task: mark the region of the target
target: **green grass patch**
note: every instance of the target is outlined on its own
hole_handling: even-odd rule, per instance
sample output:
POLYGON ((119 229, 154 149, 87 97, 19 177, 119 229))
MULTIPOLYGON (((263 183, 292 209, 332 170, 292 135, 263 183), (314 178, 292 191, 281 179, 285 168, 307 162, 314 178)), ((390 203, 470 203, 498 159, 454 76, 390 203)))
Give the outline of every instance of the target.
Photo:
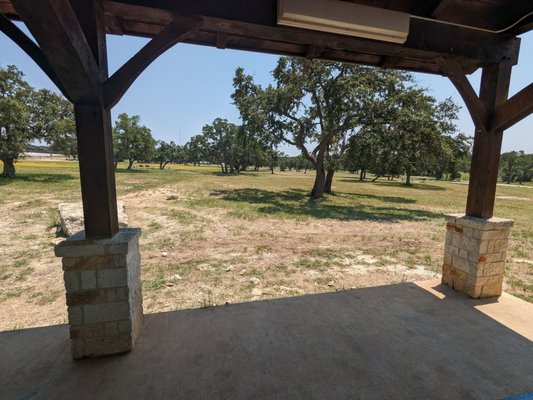
POLYGON ((16 288, 12 288, 4 290, 0 292, 0 303, 1 303, 10 299, 18 298, 22 295, 24 291, 23 288, 17 287, 16 288))
POLYGON ((44 292, 40 292, 32 294, 31 298, 34 299, 36 305, 41 306, 42 306, 53 303, 54 302, 58 299, 64 295, 64 290, 58 289, 56 290, 52 290, 44 292))
POLYGON ((195 215, 187 211, 176 209, 165 210, 165 215, 176 221, 180 222, 182 224, 189 224, 197 218, 195 215))
POLYGON ((321 260, 309 258, 302 258, 297 261, 294 265, 299 268, 308 269, 318 271, 326 271, 327 269, 327 263, 321 260))

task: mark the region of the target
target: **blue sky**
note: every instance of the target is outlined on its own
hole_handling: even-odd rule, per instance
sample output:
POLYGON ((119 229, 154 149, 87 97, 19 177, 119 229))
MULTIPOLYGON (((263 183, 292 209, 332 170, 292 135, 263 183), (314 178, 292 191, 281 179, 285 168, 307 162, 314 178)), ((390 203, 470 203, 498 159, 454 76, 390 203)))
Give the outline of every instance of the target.
MULTIPOLYGON (((184 144, 190 136, 200 133, 203 126, 219 116, 238 123, 238 114, 231 102, 232 80, 235 69, 240 66, 253 75, 258 82, 265 84, 270 81, 270 74, 276 63, 277 57, 258 53, 216 49, 208 47, 178 44, 159 58, 143 73, 113 110, 113 120, 120 113, 125 112, 131 115, 140 115, 143 123, 151 129, 155 138, 184 144)), ((15 64, 26 74, 27 81, 36 88, 47 88, 57 90, 29 57, 0 32, 0 66, 15 64)), ((426 74, 414 74, 420 86, 429 88, 431 94, 440 100, 451 96, 462 108, 458 122, 459 128, 468 135, 473 135, 473 125, 461 99, 447 78, 426 74)), ((513 71, 510 96, 533 81, 533 32, 522 36, 520 61, 513 71)), ((110 74, 146 43, 146 39, 108 35, 110 74)), ((506 131, 502 151, 523 150, 533 154, 533 115, 506 131)), ((479 87, 480 72, 469 77, 475 89, 479 87)), ((284 149, 287 153, 296 154, 294 150, 284 149)))

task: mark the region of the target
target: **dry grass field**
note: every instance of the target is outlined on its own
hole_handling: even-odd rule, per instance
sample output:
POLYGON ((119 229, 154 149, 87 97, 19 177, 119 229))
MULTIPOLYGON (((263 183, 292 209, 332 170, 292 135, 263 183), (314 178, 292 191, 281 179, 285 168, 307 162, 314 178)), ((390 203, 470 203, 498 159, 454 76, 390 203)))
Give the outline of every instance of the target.
MULTIPOLYGON (((318 203, 308 203, 306 195, 312 184, 313 172, 247 172, 237 176, 220 176, 216 167, 173 166, 165 171, 148 168, 117 172, 118 197, 124 201, 131 226, 142 228, 141 247, 145 312, 157 312, 345 289, 426 279, 440 276, 445 231, 443 214, 464 211, 467 184, 415 179, 415 187, 407 188, 397 181, 358 182, 355 176, 339 172, 334 183, 335 194, 318 203)), ((76 162, 27 160, 18 163, 18 178, 0 182, 0 331, 67 322, 61 264, 53 254, 53 246, 65 239, 55 233, 58 220, 57 207, 59 203, 80 201, 79 177, 76 162)), ((499 185, 495 215, 514 219, 505 283, 506 291, 533 301, 533 188, 499 185)))

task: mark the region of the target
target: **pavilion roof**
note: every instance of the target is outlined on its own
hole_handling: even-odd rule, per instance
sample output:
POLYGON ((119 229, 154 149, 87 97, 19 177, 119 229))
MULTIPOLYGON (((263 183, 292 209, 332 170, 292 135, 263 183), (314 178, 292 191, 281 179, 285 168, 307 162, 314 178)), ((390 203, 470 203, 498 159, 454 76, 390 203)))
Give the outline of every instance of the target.
MULTIPOLYGON (((154 37, 179 16, 186 18, 193 16, 203 18, 203 26, 189 35, 183 42, 233 49, 317 58, 431 73, 441 73, 437 58, 454 58, 467 74, 485 65, 506 60, 515 64, 518 58, 519 40, 516 35, 533 29, 533 6, 533 2, 525 0, 394 0, 348 0, 364 5, 409 13, 412 17, 407 40, 403 45, 309 30, 279 26, 276 19, 277 0, 118 0, 114 1, 104 0, 106 31, 111 34, 154 37), (479 30, 499 31, 511 26, 508 30, 498 33, 479 30)), ((10 0, 0 0, 0 11, 12 19, 18 18, 10 0)))

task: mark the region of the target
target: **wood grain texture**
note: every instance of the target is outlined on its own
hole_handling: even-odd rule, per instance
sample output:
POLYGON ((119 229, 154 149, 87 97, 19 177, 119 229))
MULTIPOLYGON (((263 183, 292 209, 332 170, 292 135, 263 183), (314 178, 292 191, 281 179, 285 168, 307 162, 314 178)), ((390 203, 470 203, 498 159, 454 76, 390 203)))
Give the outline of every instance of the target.
MULTIPOLYGON (((490 219, 493 215, 499 164, 503 134, 501 130, 477 131, 475 134, 470 173, 470 178, 466 209, 466 215, 490 219)), ((506 63, 502 63, 484 67, 482 75, 480 93, 480 99, 488 113, 490 119, 493 114, 495 108, 506 100, 508 93, 512 66, 506 63)))
POLYGON ((156 59, 167 50, 184 39, 203 24, 202 18, 190 18, 176 17, 174 21, 165 28, 111 76, 104 84, 104 103, 107 108, 111 108, 116 104, 139 75, 156 59))
POLYGON ((102 89, 99 77, 99 69, 75 13, 68 0, 12 0, 15 8, 36 40, 72 101, 86 103, 93 103, 102 99, 102 89))
POLYGON ((463 99, 477 130, 484 131, 488 129, 488 124, 487 111, 467 78, 460 65, 453 60, 446 59, 442 57, 438 57, 435 61, 439 66, 443 74, 447 76, 453 84, 463 99))
POLYGON ((2 14, 0 14, 0 30, 23 50, 42 70, 58 88, 67 99, 69 99, 69 95, 42 51, 35 43, 10 20, 2 14))
POLYGON ((533 113, 533 83, 531 83, 496 108, 492 122, 492 129, 497 130, 505 130, 509 128, 520 121, 533 113))

